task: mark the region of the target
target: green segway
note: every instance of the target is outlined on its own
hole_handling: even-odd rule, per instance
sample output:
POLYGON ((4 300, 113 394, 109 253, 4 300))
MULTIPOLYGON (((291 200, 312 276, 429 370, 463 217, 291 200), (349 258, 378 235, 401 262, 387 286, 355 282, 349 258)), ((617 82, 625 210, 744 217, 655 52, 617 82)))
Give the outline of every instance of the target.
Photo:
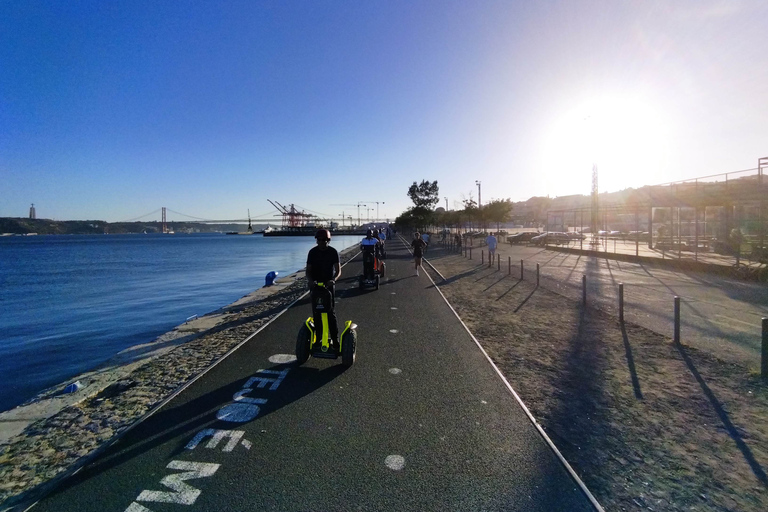
POLYGON ((306 320, 299 331, 296 344, 296 353, 297 363, 300 365, 306 362, 310 356, 317 358, 334 359, 341 357, 343 366, 351 367, 355 360, 357 337, 356 325, 350 320, 346 321, 343 329, 339 334, 339 342, 334 344, 330 337, 328 314, 333 311, 334 303, 332 293, 324 283, 317 283, 311 294, 313 315, 306 320))

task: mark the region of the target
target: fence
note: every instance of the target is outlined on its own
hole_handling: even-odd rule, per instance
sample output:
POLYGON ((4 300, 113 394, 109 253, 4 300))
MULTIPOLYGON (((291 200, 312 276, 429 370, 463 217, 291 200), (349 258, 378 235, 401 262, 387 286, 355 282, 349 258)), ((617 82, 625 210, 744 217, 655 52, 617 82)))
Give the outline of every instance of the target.
MULTIPOLYGON (((599 258, 579 258, 581 267, 561 265, 568 258, 575 258, 571 254, 546 252, 543 261, 513 259, 508 247, 497 250, 495 260, 489 261, 486 247, 462 247, 460 253, 467 258, 471 258, 490 272, 500 272, 515 280, 523 280, 608 313, 622 320, 642 326, 681 342, 721 355, 726 351, 742 360, 755 363, 755 354, 761 355, 761 374, 768 378, 768 322, 763 320, 768 309, 759 310, 766 307, 764 285, 733 282, 722 280, 715 287, 709 283, 691 284, 690 279, 682 274, 673 278, 688 282, 676 283, 663 271, 665 278, 657 277, 638 266, 599 258), (740 293, 754 293, 755 301, 742 300, 729 304, 708 296, 714 290, 727 296, 736 296, 740 293), (743 305, 749 301, 754 305, 747 311, 743 305), (693 289, 700 285, 700 292, 693 289), (690 293, 680 294, 687 289, 690 293)), ((457 245, 448 241, 443 244, 447 250, 459 253, 457 245)))

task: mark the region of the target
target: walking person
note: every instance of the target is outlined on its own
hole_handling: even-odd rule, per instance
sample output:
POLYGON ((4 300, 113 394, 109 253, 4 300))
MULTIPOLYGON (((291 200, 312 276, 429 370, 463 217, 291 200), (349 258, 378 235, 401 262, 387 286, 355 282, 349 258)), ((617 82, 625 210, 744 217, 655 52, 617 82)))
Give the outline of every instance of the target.
POLYGON ((419 233, 417 231, 414 235, 414 239, 411 244, 413 251, 414 260, 415 268, 415 276, 419 276, 419 269, 422 264, 422 259, 424 251, 426 248, 426 242, 421 238, 419 233))
POLYGON ((486 243, 488 247, 489 261, 489 267, 493 263, 498 242, 492 231, 486 239, 486 243))

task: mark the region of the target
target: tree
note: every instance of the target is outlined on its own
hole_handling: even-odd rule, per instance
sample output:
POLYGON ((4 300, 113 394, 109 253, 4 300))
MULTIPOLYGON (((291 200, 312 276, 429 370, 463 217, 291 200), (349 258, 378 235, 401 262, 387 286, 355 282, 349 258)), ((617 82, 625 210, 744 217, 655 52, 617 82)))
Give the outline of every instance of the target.
POLYGON ((436 180, 430 183, 428 180, 423 180, 418 186, 415 180, 408 190, 408 195, 413 202, 416 208, 422 208, 430 210, 439 202, 439 190, 438 183, 436 180))
POLYGON ((508 222, 511 218, 511 214, 513 207, 512 203, 510 199, 496 200, 495 199, 483 206, 482 210, 483 212, 483 217, 490 222, 496 223, 496 231, 498 232, 500 228, 500 224, 508 222))
POLYGON ((424 231, 432 223, 434 216, 434 212, 429 209, 421 207, 412 207, 396 218, 395 223, 398 227, 398 229, 406 229, 424 231))

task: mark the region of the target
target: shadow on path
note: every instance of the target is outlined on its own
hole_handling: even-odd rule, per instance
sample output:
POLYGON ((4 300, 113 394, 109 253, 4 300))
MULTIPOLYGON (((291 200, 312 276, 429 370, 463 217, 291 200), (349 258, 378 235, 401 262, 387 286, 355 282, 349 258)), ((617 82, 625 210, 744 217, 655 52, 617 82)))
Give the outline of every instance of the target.
POLYGON ((681 344, 673 344, 683 359, 694 377, 701 387, 730 437, 734 440, 737 446, 750 466, 754 474, 764 487, 768 487, 768 477, 763 469, 754 456, 751 450, 747 445, 739 432, 737 427, 732 423, 727 413, 712 391, 708 386, 681 344))
POLYGON ((638 400, 642 400, 643 398, 638 377, 636 371, 631 347, 624 322, 621 322, 621 330, 623 338, 626 357, 635 396, 638 400))
MULTIPOLYGON (((183 452, 186 445, 201 429, 210 428, 231 429, 233 424, 216 418, 217 411, 222 407, 232 402, 233 395, 241 390, 250 375, 241 377, 220 387, 174 407, 172 402, 143 422, 139 424, 78 473, 67 479, 51 493, 51 496, 58 494, 106 471, 129 461, 168 442, 175 442, 171 457, 183 452)), ((252 420, 238 425, 245 426, 302 398, 325 386, 343 373, 347 367, 336 365, 321 369, 299 366, 293 363, 271 366, 269 370, 281 371, 290 368, 290 372, 279 394, 270 395, 268 403, 260 406, 258 416, 252 420)))

